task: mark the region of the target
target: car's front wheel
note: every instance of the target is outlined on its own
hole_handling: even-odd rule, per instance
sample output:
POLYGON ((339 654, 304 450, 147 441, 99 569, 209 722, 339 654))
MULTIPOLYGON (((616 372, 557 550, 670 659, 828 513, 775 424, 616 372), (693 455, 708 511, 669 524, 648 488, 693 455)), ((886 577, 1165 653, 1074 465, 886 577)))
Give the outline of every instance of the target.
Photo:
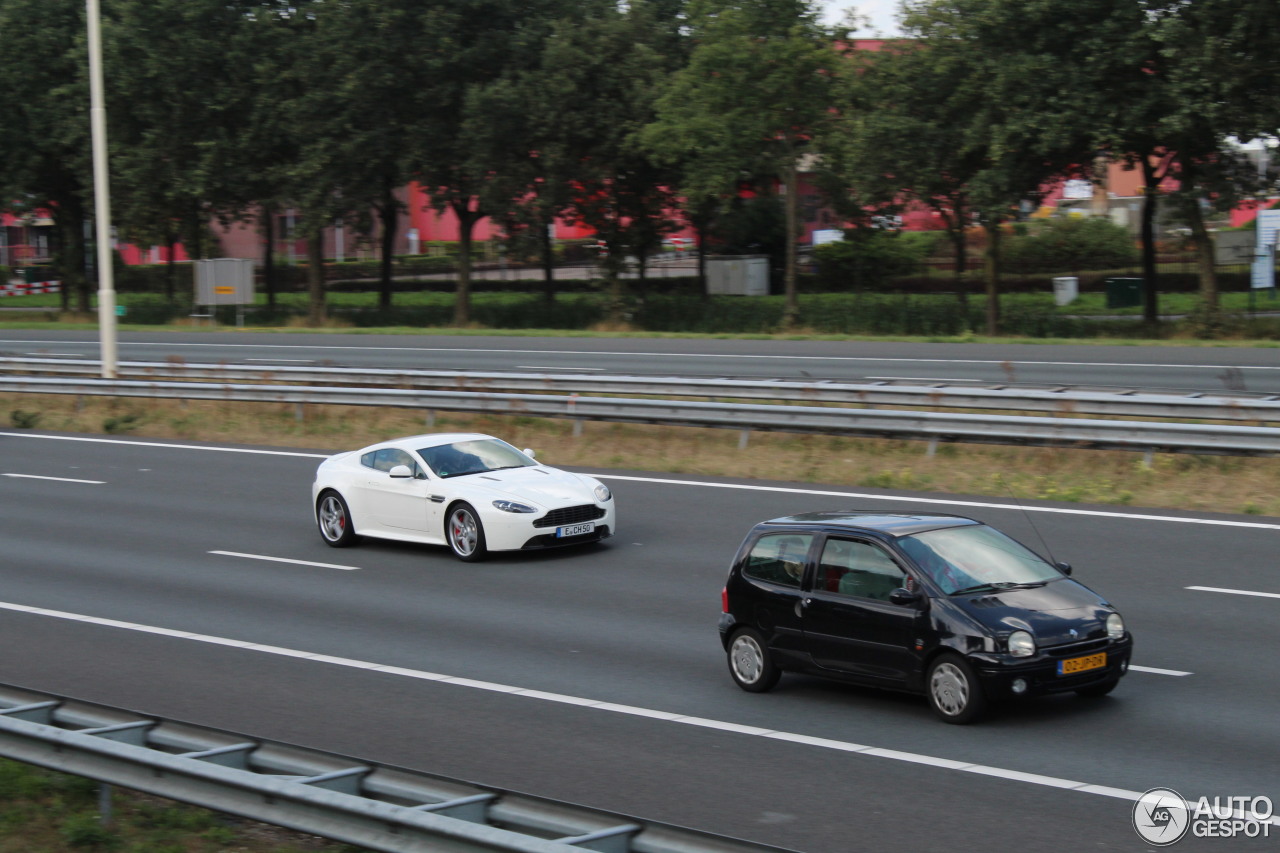
POLYGON ((349 509, 344 499, 337 492, 327 491, 321 495, 317 505, 317 523, 323 539, 330 547, 346 547, 357 541, 358 537, 353 528, 349 509))
POLYGON ((446 523, 446 538, 454 554, 463 561, 472 562, 484 559, 487 553, 486 541, 483 526, 478 515, 472 506, 466 503, 458 503, 451 508, 446 523))
POLYGON ((735 633, 731 639, 728 648, 728 662, 731 675, 740 688, 749 692, 765 692, 774 687, 780 678, 781 672, 773 661, 766 642, 759 632, 749 627, 735 633))
POLYGON ((946 722, 956 724, 965 724, 975 721, 983 712, 987 704, 982 688, 971 665, 957 654, 943 654, 933 661, 928 670, 926 681, 927 697, 932 708, 939 717, 946 722))

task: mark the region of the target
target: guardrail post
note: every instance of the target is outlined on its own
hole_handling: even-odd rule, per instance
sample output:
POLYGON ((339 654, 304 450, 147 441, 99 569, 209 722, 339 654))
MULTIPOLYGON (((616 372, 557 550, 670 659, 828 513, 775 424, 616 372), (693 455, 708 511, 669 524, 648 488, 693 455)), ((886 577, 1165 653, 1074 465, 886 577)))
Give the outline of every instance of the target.
POLYGON ((751 430, 747 429, 740 430, 738 445, 739 451, 744 450, 747 448, 751 430))
POLYGON ((98 796, 99 816, 100 824, 104 827, 110 826, 113 820, 112 805, 112 786, 108 783, 101 783, 99 786, 98 796))

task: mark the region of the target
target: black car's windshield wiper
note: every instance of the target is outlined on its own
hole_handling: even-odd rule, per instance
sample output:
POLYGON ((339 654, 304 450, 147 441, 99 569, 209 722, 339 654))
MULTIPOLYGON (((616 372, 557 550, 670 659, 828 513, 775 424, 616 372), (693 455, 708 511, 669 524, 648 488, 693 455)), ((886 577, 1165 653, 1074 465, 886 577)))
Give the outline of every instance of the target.
POLYGON ((951 593, 953 595, 958 595, 970 593, 997 589, 997 584, 985 583, 959 589, 951 593))
POLYGON ((1034 582, 993 582, 980 584, 964 588, 950 594, 957 595, 985 591, 996 590, 1019 589, 1040 587, 1045 585, 1048 581, 1038 581, 1034 582))

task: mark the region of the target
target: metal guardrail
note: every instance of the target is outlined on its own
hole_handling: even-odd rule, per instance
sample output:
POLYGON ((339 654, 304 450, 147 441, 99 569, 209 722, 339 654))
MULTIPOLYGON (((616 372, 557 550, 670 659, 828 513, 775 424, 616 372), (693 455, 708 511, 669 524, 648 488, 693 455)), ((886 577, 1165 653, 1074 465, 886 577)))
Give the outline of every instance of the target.
MULTIPOLYGON (((874 383, 714 378, 623 376, 590 376, 504 372, 405 370, 296 366, 249 367, 225 364, 156 362, 120 362, 116 374, 123 379, 293 383, 410 388, 482 392, 521 393, 627 394, 648 396, 761 400, 923 408, 1087 414, 1126 417, 1265 422, 1280 421, 1280 396, 1262 396, 1152 393, 1134 390, 1100 391, 1060 387, 1049 389, 961 386, 933 384, 927 386, 874 383)), ((91 376, 99 373, 99 361, 46 358, 0 358, 0 371, 40 374, 91 376)))
POLYGON ((1039 417, 848 408, 829 406, 773 405, 540 394, 510 394, 455 391, 230 384, 120 380, 88 380, 45 377, 0 377, 0 391, 34 393, 359 406, 376 406, 601 421, 725 428, 742 430, 742 447, 751 430, 799 432, 950 442, 988 443, 1232 455, 1280 455, 1280 428, 1212 424, 1151 422, 1059 417, 1039 417))
POLYGON ((566 853, 588 850, 604 853, 780 853, 778 848, 392 767, 42 693, 0 686, 0 754, 26 763, 380 851, 395 853, 566 853))

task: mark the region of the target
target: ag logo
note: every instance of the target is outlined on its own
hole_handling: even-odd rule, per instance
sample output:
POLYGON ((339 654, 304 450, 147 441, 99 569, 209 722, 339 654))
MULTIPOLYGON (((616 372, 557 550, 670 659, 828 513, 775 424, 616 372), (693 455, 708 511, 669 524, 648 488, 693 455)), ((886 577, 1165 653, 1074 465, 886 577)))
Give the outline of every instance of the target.
POLYGON ((1147 842, 1156 846, 1168 846, 1178 841, 1188 832, 1190 816, 1186 802, 1177 792, 1167 788, 1154 788, 1144 793, 1134 805, 1132 819, 1135 830, 1147 842))

